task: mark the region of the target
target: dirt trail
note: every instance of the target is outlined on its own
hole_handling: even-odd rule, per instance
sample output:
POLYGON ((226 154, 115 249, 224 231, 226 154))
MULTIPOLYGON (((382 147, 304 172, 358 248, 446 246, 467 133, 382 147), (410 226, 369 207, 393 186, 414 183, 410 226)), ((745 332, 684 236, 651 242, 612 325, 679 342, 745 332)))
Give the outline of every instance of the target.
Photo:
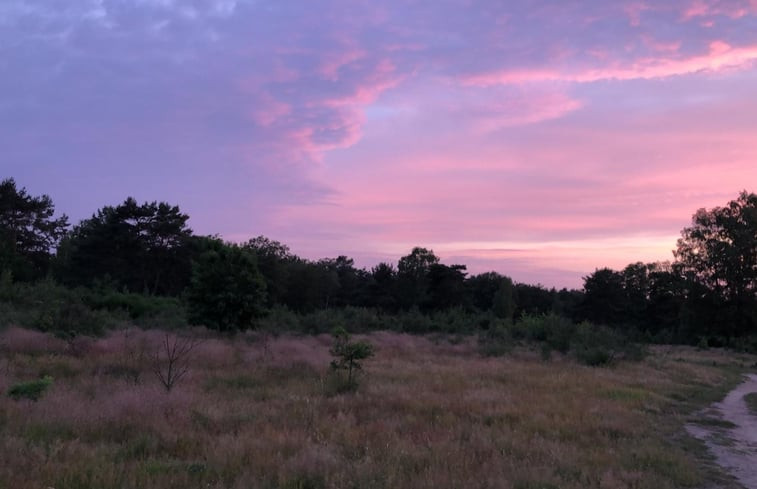
POLYGON ((750 413, 744 398, 746 394, 757 391, 757 375, 751 373, 745 381, 729 393, 723 401, 714 404, 702 413, 703 423, 699 424, 691 423, 687 425, 687 431, 696 437, 704 441, 715 457, 718 464, 728 470, 746 489, 757 489, 757 415, 750 413), (712 423, 707 423, 706 420, 716 420, 712 423))

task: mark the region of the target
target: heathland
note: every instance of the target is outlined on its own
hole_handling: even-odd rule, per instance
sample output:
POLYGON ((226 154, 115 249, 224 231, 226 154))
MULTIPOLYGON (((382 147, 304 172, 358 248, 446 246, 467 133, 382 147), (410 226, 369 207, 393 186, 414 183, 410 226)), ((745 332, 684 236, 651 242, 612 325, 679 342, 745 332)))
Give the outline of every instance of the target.
POLYGON ((188 226, 189 216, 164 201, 140 204, 130 197, 117 206, 106 206, 72 227, 47 196, 33 197, 8 178, 0 183, 0 489, 169 488, 511 488, 515 489, 729 487, 735 483, 713 464, 703 443, 691 437, 683 426, 728 427, 722 419, 700 414, 757 365, 757 195, 744 192, 723 207, 698 211, 674 248, 674 262, 632 263, 620 271, 601 268, 586 276, 581 290, 556 289, 516 282, 497 271, 468 276, 465 264, 443 264, 430 248, 416 247, 393 263, 358 269, 348 256, 309 261, 292 253, 286 245, 262 236, 233 244, 214 236, 196 236, 188 226))
POLYGON ((0 391, 29 379, 50 379, 37 400, 0 396, 0 488, 29 487, 64 489, 102 488, 511 488, 515 489, 729 487, 733 484, 714 467, 703 446, 685 433, 686 422, 718 423, 695 413, 723 395, 757 359, 751 355, 682 347, 653 347, 644 360, 620 360, 603 369, 580 364, 570 355, 554 354, 547 358, 526 343, 514 346, 506 356, 484 356, 475 337, 436 334, 423 336, 378 332, 356 337, 375 346, 375 356, 364 361, 358 388, 344 391, 329 364, 332 339, 327 335, 265 335, 253 333, 223 336, 204 330, 191 331, 192 349, 173 366, 188 370, 168 391, 155 372, 168 366, 165 345, 174 346, 174 333, 133 329, 114 331, 98 339, 80 339, 76 345, 40 332, 10 327, 0 334, 0 391))

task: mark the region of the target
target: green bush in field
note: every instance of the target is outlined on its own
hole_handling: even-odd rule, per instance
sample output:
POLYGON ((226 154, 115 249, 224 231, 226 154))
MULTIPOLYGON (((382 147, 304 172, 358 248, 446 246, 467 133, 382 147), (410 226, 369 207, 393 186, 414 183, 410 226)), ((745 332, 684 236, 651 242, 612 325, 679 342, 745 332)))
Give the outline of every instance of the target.
POLYGON ((169 297, 150 296, 134 293, 120 292, 106 287, 101 289, 83 290, 82 297, 85 304, 94 310, 106 312, 111 316, 120 317, 141 326, 152 327, 160 327, 172 329, 187 325, 187 321, 185 308, 180 299, 169 297))
POLYGON ((614 362, 619 354, 623 351, 625 340, 619 333, 603 326, 599 326, 588 323, 583 323, 577 326, 576 334, 571 343, 571 346, 576 358, 579 362, 589 366, 603 366, 608 365, 614 362))
POLYGON ((433 331, 433 323, 431 319, 428 315, 422 313, 417 307, 414 307, 409 310, 400 314, 397 319, 397 321, 400 326, 400 331, 415 334, 421 334, 433 331))
POLYGON ((15 400, 28 399, 35 401, 39 400, 39 399, 53 382, 53 378, 49 376, 45 376, 42 378, 37 380, 19 383, 12 385, 7 394, 15 400))
POLYGON ((186 297, 188 304, 188 314, 190 322, 223 332, 248 329, 254 326, 255 320, 264 315, 266 283, 258 268, 255 253, 233 244, 214 239, 207 239, 206 244, 207 249, 193 262, 191 283, 186 292, 186 297))
POLYGON ((331 363, 331 369, 336 372, 342 370, 347 371, 347 378, 344 387, 349 390, 355 389, 357 385, 356 375, 358 371, 362 370, 362 361, 374 355, 374 347, 369 343, 360 341, 356 342, 351 341, 351 337, 347 331, 343 328, 338 328, 333 331, 334 343, 329 353, 335 358, 331 363))
POLYGON ((744 400, 746 403, 749 410, 752 415, 757 415, 757 392, 752 392, 744 395, 744 400))
POLYGON ((531 341, 544 343, 543 349, 550 351, 554 350, 564 354, 568 352, 571 345, 571 341, 574 337, 576 333, 576 325, 567 318, 551 313, 552 314, 532 315, 525 315, 515 324, 514 329, 513 336, 531 341))
POLYGON ((489 326, 489 329, 479 335, 478 342, 478 348, 480 353, 485 356, 502 356, 510 352, 515 345, 515 341, 509 328, 501 321, 496 321, 489 326))

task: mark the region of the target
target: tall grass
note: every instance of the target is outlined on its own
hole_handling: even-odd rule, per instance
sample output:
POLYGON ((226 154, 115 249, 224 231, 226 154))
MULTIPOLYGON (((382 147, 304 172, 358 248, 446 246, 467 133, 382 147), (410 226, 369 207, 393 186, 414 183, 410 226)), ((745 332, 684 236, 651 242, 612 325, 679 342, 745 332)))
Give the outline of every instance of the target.
POLYGON ((366 361, 362 387, 354 394, 330 396, 327 390, 330 339, 327 335, 270 337, 254 333, 223 338, 209 335, 195 348, 187 376, 168 393, 151 373, 150 360, 130 365, 140 373, 138 382, 119 370, 134 349, 143 347, 149 359, 164 337, 161 331, 114 332, 91 343, 85 355, 74 356, 57 340, 16 328, 1 333, 2 357, 0 379, 0 488, 34 487, 75 488, 477 488, 652 488, 701 487, 711 476, 681 426, 689 413, 714 399, 737 378, 742 366, 754 364, 754 357, 681 348, 653 352, 647 359, 602 370, 583 366, 567 354, 544 363, 536 352, 517 346, 506 357, 481 357, 474 337, 416 336, 387 332, 357 335, 376 346, 376 357, 366 361), (56 380, 37 402, 7 397, 10 385, 46 376, 56 380))

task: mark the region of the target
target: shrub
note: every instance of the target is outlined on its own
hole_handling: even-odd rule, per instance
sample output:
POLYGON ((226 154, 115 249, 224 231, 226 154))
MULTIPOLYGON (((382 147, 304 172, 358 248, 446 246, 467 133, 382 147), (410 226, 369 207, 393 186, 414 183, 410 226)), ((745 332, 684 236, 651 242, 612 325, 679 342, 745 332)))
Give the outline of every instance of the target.
POLYGON ((512 326, 511 333, 514 339, 518 340, 537 341, 546 341, 546 332, 544 328, 544 321, 542 315, 532 315, 526 314, 512 326))
POLYGON ((82 293, 83 300, 91 309, 105 311, 116 317, 122 317, 142 326, 151 327, 173 328, 185 326, 187 322, 185 308, 179 299, 168 297, 148 296, 143 294, 120 292, 110 289, 101 288, 94 290, 87 290, 82 293))
POLYGON ((757 415, 757 392, 752 392, 744 395, 744 400, 746 403, 749 410, 753 415, 757 415))
POLYGON ((208 242, 208 249, 193 263, 191 283, 187 291, 187 297, 189 308, 189 319, 194 324, 201 324, 220 331, 242 330, 252 327, 255 320, 264 314, 266 284, 258 269, 255 254, 238 246, 213 240, 208 242))
POLYGON ((622 348, 623 338, 616 332, 604 326, 596 326, 589 323, 582 323, 577 328, 575 337, 571 344, 573 350, 576 358, 580 363, 591 366, 604 366, 612 363, 622 348))
POLYGON ((314 335, 336 330, 344 327, 346 323, 343 316, 343 311, 334 309, 322 309, 307 313, 301 316, 300 321, 300 326, 303 332, 314 335))
POLYGON ((478 349, 481 354, 485 356, 501 356, 510 352, 514 346, 514 340, 511 331, 503 322, 499 321, 492 324, 488 330, 479 334, 478 343, 478 349))
POLYGON ((564 354, 569 351, 572 339, 575 335, 576 331, 576 325, 567 318, 553 314, 544 316, 545 342, 549 348, 564 354))
POLYGON ((450 334, 459 333, 470 332, 472 329, 480 320, 478 316, 467 312, 462 307, 456 307, 437 312, 431 316, 432 326, 432 330, 450 334))
POLYGON ((39 400, 47 389, 53 382, 53 378, 49 376, 45 376, 40 379, 26 382, 18 383, 12 386, 8 391, 8 395, 15 400, 28 399, 35 401, 39 400))
POLYGON ((284 306, 278 305, 272 307, 266 316, 258 320, 258 329, 269 332, 288 331, 297 331, 301 329, 301 316, 284 306))
POLYGON ((325 489, 327 486, 325 480, 322 476, 314 476, 307 475, 303 476, 299 476, 292 479, 289 479, 281 483, 278 487, 281 489, 325 489))
POLYGON ((153 371, 156 376, 167 392, 170 392, 177 382, 186 375, 189 369, 192 351, 201 343, 196 338, 186 338, 166 333, 162 341, 155 354, 153 364, 153 371))
POLYGON ((374 348, 370 343, 364 342, 353 342, 348 332, 343 328, 338 328, 333 332, 334 342, 330 352, 334 359, 331 363, 331 369, 334 371, 347 370, 347 376, 345 388, 349 390, 355 389, 357 386, 356 376, 358 371, 362 370, 362 361, 374 355, 374 348))
POLYGON ((409 333, 418 334, 426 333, 433 330, 433 325, 430 317, 420 312, 419 308, 415 307, 397 317, 397 322, 400 326, 400 331, 409 333))

